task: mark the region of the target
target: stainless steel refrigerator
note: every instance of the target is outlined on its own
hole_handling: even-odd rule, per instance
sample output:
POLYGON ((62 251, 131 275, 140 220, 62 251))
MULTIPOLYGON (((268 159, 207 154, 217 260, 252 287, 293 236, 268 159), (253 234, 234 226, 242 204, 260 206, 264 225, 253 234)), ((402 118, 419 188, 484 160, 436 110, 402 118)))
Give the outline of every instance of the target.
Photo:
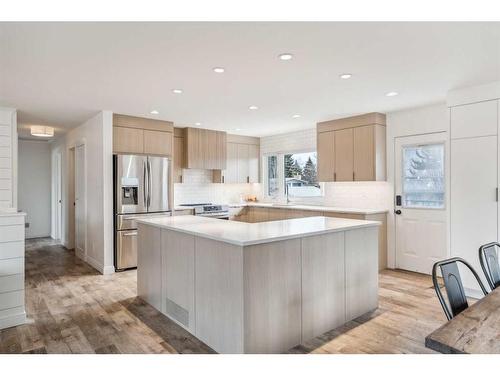
POLYGON ((115 269, 119 271, 137 267, 137 226, 135 218, 141 217, 170 214, 171 206, 169 199, 169 177, 170 159, 163 157, 140 155, 132 155, 113 155, 114 186, 114 257, 115 269))

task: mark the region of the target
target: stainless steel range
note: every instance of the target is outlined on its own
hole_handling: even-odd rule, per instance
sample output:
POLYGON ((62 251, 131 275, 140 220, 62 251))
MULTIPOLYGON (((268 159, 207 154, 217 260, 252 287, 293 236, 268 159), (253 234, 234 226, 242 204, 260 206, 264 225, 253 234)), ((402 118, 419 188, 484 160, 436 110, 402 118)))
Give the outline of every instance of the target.
POLYGON ((194 209, 194 215, 199 216, 215 218, 220 219, 229 220, 229 205, 219 205, 208 203, 201 203, 197 204, 181 204, 181 206, 194 209))

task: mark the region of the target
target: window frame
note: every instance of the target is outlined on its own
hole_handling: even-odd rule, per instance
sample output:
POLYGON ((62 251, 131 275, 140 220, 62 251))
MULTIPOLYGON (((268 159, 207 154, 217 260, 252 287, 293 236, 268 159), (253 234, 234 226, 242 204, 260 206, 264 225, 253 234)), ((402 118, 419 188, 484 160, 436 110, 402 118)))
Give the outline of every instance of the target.
MULTIPOLYGON (((266 153, 262 155, 263 174, 264 194, 265 199, 274 201, 286 199, 285 191, 284 164, 284 156, 288 154, 313 153, 317 153, 317 149, 306 148, 308 149, 289 150, 266 153), (267 158, 273 156, 277 156, 277 169, 278 189, 278 193, 275 195, 269 195, 268 192, 269 185, 268 180, 268 165, 267 158)), ((320 195, 318 196, 299 197, 289 196, 289 201, 302 202, 310 202, 322 200, 325 194, 324 183, 319 181, 320 189, 320 195)))

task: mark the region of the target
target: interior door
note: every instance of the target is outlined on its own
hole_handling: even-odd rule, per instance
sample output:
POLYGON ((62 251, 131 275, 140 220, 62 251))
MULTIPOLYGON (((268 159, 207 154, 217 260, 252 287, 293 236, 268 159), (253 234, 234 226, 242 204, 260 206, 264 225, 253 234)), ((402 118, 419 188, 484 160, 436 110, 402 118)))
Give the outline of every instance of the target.
POLYGON ((86 254, 86 179, 85 177, 86 173, 85 150, 85 145, 82 145, 75 147, 75 222, 75 246, 78 254, 86 254))
POLYGON ((62 160, 61 153, 57 153, 56 156, 56 220, 56 224, 55 237, 58 241, 62 239, 62 160))
POLYGON ((148 180, 147 184, 148 208, 148 212, 158 212, 170 210, 169 197, 169 159, 162 157, 150 157, 148 159, 148 180))
POLYGON ((447 258, 448 250, 447 244, 446 177, 446 132, 432 134, 395 138, 395 183, 396 253, 396 267, 402 269, 428 274, 432 273, 432 266, 437 261, 447 258))

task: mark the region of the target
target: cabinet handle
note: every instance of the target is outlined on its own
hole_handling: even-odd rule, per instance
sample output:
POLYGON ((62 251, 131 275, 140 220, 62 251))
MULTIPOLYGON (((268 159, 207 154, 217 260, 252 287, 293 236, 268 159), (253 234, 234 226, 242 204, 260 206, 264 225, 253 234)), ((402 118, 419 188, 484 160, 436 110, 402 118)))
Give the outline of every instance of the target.
POLYGON ((496 191, 496 202, 498 202, 499 194, 499 190, 497 186, 496 191))
POLYGON ((355 181, 355 173, 353 170, 353 181, 355 181))
POLYGON ((222 179, 222 183, 225 183, 225 177, 223 174, 222 179))
POLYGON ((180 175, 180 183, 183 183, 183 175, 180 175))
POLYGON ((249 176, 247 176, 247 183, 251 182, 250 181, 249 176))
POLYGON ((334 181, 336 181, 336 172, 334 172, 334 181))

